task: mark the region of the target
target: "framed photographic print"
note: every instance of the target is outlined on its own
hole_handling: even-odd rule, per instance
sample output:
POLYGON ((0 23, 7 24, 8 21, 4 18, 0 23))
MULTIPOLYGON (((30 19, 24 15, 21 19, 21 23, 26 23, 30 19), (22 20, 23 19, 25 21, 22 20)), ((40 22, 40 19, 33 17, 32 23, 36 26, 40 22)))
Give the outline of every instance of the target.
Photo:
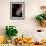
POLYGON ((13 20, 24 20, 25 16, 25 6, 24 2, 10 2, 10 19, 13 20))

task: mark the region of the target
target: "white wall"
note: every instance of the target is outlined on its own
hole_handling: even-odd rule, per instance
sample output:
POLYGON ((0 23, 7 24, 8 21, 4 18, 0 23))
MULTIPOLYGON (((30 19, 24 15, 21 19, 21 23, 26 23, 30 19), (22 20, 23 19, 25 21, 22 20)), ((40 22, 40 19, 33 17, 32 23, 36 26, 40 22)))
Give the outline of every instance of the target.
MULTIPOLYGON (((42 12, 40 11, 40 7, 41 5, 46 5, 46 0, 0 0, 0 32, 1 34, 4 32, 4 29, 6 25, 15 25, 17 27, 18 31, 19 31, 18 36, 21 36, 23 34, 24 36, 31 36, 32 32, 36 32, 36 29, 41 29, 42 27, 40 27, 36 21, 35 17, 37 14, 40 14, 42 12), (16 2, 16 1, 18 2, 19 1, 23 2, 24 1, 25 2, 25 19, 24 20, 10 20, 10 2, 16 2), (1 32, 2 32, 2 33, 1 32)), ((43 28, 45 31, 46 29, 43 28)))

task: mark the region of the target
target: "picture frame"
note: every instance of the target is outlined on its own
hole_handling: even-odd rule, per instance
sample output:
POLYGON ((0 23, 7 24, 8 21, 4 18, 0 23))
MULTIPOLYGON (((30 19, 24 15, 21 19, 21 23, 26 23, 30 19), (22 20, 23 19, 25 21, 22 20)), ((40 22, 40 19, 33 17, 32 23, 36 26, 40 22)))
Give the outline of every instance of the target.
POLYGON ((13 20, 24 20, 25 16, 25 3, 23 2, 10 2, 10 19, 13 20))

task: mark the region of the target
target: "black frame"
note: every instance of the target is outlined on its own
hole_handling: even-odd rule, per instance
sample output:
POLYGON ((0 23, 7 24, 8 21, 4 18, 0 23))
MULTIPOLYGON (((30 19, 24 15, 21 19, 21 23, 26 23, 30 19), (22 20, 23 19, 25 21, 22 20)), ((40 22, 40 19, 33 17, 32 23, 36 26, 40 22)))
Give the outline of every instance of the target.
POLYGON ((13 20, 24 20, 25 16, 25 3, 23 2, 10 2, 10 19, 13 20), (17 12, 17 8, 21 9, 21 11, 20 15, 17 16, 16 13, 17 15, 16 10, 17 12), (23 11, 22 9, 23 7, 23 11))

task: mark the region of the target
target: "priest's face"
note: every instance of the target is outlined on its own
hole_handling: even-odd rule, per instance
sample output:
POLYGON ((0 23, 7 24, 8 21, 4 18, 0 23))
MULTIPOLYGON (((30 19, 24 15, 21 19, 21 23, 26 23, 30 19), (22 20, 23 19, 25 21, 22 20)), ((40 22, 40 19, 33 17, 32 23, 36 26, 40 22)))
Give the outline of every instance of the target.
POLYGON ((42 9, 42 11, 45 15, 46 13, 46 8, 42 9))
POLYGON ((46 6, 41 6, 40 8, 45 15, 46 13, 46 6))

